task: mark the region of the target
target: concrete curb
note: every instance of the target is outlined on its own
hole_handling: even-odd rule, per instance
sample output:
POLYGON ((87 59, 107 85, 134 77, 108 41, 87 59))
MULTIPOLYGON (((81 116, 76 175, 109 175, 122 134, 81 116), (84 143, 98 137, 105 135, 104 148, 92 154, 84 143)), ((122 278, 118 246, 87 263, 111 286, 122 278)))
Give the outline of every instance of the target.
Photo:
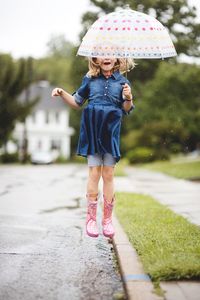
POLYGON ((148 275, 144 273, 143 267, 141 263, 135 250, 130 243, 127 236, 123 230, 121 226, 114 213, 113 214, 113 224, 115 228, 115 235, 112 240, 113 240, 113 244, 118 260, 124 285, 128 300, 163 300, 163 298, 153 293, 153 285, 148 275))

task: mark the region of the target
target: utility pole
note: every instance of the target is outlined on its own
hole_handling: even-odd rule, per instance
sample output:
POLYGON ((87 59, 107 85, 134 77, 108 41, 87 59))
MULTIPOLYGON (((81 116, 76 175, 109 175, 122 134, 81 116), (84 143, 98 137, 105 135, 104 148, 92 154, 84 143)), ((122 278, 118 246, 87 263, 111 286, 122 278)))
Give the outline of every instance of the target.
MULTIPOLYGON (((24 118, 23 123, 23 134, 21 150, 21 162, 24 164, 28 162, 28 142, 27 129, 26 118, 24 118)), ((30 56, 27 61, 27 71, 26 80, 25 99, 25 103, 28 104, 30 100, 30 85, 32 81, 32 59, 30 56)))

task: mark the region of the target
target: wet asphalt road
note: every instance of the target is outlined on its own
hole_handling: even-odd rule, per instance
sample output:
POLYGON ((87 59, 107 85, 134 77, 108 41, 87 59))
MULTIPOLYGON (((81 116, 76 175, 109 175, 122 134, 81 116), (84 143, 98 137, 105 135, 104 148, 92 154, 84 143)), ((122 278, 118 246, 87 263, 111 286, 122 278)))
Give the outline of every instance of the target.
MULTIPOLYGON (((101 234, 97 239, 86 237, 85 232, 86 203, 85 196, 87 170, 83 165, 54 165, 50 166, 0 166, 0 300, 30 300, 34 299, 63 300, 96 300, 125 299, 120 275, 116 266, 112 243, 101 234)), ((100 226, 101 214, 101 207, 99 203, 98 220, 100 226)))

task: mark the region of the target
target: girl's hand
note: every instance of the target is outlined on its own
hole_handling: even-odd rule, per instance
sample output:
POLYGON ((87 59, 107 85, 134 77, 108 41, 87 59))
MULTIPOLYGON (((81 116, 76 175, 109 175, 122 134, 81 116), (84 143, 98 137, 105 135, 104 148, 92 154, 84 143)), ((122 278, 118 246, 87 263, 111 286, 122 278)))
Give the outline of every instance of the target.
POLYGON ((123 93, 124 97, 128 99, 129 100, 133 99, 132 98, 131 89, 130 87, 126 82, 123 86, 123 93))
POLYGON ((56 89, 53 89, 52 93, 52 97, 57 96, 61 96, 63 92, 63 89, 59 88, 54 88, 56 89))

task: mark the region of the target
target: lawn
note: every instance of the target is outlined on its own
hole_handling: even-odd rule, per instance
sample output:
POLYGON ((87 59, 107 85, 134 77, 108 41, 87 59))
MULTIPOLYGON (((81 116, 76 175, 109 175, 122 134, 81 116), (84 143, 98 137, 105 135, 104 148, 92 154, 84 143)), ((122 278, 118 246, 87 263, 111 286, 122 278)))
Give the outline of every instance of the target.
POLYGON ((157 162, 145 164, 138 166, 141 167, 146 168, 153 171, 157 171, 162 172, 175 177, 179 178, 195 180, 200 180, 200 160, 196 161, 188 162, 175 162, 173 161, 157 162))
POLYGON ((144 267, 146 273, 149 274, 154 282, 158 282, 162 280, 193 279, 200 278, 200 228, 190 223, 182 217, 176 214, 166 207, 162 205, 149 196, 145 195, 126 193, 117 193, 117 198, 115 212, 120 222, 128 236, 130 241, 139 255, 144 267))
POLYGON ((126 176, 125 167, 128 166, 128 160, 124 158, 122 159, 116 164, 115 169, 115 176, 126 176))

